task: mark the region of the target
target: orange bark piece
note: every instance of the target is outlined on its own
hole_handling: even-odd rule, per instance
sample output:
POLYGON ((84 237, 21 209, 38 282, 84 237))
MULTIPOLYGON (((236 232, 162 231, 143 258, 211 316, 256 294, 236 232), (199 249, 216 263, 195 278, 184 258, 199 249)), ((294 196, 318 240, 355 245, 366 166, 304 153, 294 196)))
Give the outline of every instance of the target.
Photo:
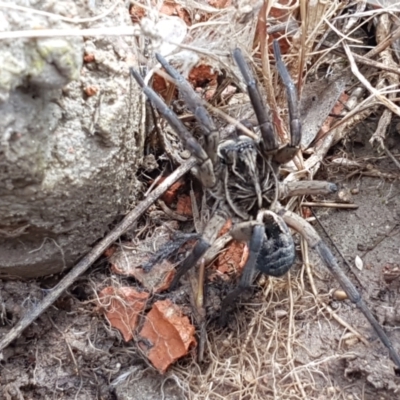
POLYGON ((164 100, 166 100, 167 90, 167 84, 164 78, 159 75, 155 74, 153 76, 152 86, 153 90, 161 96, 162 96, 164 100))
POLYGON ((146 14, 146 12, 144 8, 139 6, 133 5, 132 5, 129 10, 130 15, 133 23, 139 23, 146 14))
POLYGON ((192 204, 190 196, 186 195, 183 195, 178 198, 176 209, 177 213, 181 215, 187 216, 191 216, 193 215, 192 210, 192 204))
POLYGON ((94 86, 88 86, 84 88, 84 93, 89 97, 90 97, 94 95, 98 92, 98 87, 94 86))
MULTIPOLYGON (((191 20, 189 14, 180 4, 170 1, 165 1, 161 6, 159 12, 166 15, 171 16, 177 16, 181 18, 187 25, 191 26, 191 20)), ((139 23, 143 17, 147 14, 146 10, 142 7, 134 5, 132 5, 129 10, 131 17, 133 23, 139 23)))
POLYGON ((151 310, 147 315, 146 321, 139 335, 144 340, 139 343, 141 347, 153 365, 161 373, 165 373, 168 367, 177 360, 187 354, 190 348, 197 345, 195 337, 195 328, 190 322, 188 317, 184 316, 180 308, 168 299, 161 301, 157 301, 151 310))
POLYGON ((229 218, 221 229, 218 235, 218 237, 220 237, 227 233, 231 228, 232 226, 232 220, 230 219, 229 218))
POLYGON ((219 254, 216 263, 217 270, 222 273, 230 273, 234 272, 236 273, 240 273, 241 269, 244 265, 242 261, 245 245, 245 243, 233 240, 227 248, 223 252, 219 254))
POLYGON ((95 57, 94 54, 86 54, 84 57, 84 61, 85 63, 89 63, 95 61, 95 57))
POLYGON ((113 246, 111 246, 104 251, 104 256, 108 258, 109 258, 115 253, 117 249, 116 247, 112 245, 113 246))
POLYGON ((302 207, 302 214, 303 218, 307 219, 308 218, 312 217, 313 215, 310 208, 308 207, 302 207))
POLYGON ((160 9, 160 13, 170 16, 177 16, 180 18, 189 26, 191 25, 191 19, 189 14, 180 4, 168 1, 167 3, 167 1, 165 2, 164 2, 160 9))
MULTIPOLYGON (((176 199, 178 194, 178 190, 182 187, 184 183, 182 180, 179 180, 176 182, 163 194, 162 199, 166 204, 168 206, 170 206, 176 199)), ((161 180, 158 182, 160 183, 163 181, 161 180)))
POLYGON ((231 6, 232 2, 231 0, 208 0, 208 4, 216 8, 222 9, 231 6))
POLYGON ((192 68, 189 74, 188 79, 194 88, 203 87, 206 83, 210 86, 215 86, 216 88, 217 83, 217 79, 218 75, 217 72, 213 72, 212 68, 208 65, 203 64, 192 68))
POLYGON ((245 242, 242 255, 241 260, 239 264, 239 270, 242 271, 248 260, 249 256, 249 248, 247 244, 245 242))
POLYGON ((145 292, 139 292, 132 288, 128 287, 122 287, 116 288, 110 286, 103 289, 99 294, 99 304, 104 310, 106 317, 112 326, 120 331, 123 337, 126 342, 130 341, 133 337, 133 332, 136 328, 138 323, 139 314, 144 310, 149 294, 145 292))

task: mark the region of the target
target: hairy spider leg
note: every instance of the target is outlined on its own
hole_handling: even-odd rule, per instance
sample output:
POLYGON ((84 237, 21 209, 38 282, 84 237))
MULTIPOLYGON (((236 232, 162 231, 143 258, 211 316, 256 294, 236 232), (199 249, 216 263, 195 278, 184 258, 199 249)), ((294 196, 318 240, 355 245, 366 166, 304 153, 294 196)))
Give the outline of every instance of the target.
POLYGON ((247 89, 256 117, 258 121, 263 141, 263 144, 267 153, 274 151, 280 146, 274 132, 273 126, 269 117, 269 107, 264 102, 260 93, 255 79, 240 49, 236 48, 233 53, 234 60, 238 66, 246 84, 247 89))
POLYGON ((246 84, 248 93, 258 121, 264 144, 267 154, 274 153, 274 160, 280 164, 290 161, 296 155, 301 139, 301 122, 300 122, 298 101, 296 88, 282 59, 278 41, 274 40, 273 46, 277 69, 279 74, 286 89, 289 110, 290 130, 290 144, 279 148, 279 144, 274 132, 274 128, 269 118, 269 108, 264 102, 259 92, 257 83, 249 67, 244 58, 240 49, 234 49, 234 58, 241 72, 246 84))
POLYGON ((176 115, 157 94, 153 89, 146 85, 138 72, 132 68, 130 68, 131 74, 142 89, 144 93, 179 136, 183 144, 192 154, 198 161, 198 174, 200 179, 204 186, 209 188, 215 186, 216 182, 216 178, 214 172, 213 165, 211 160, 206 152, 176 115))
POLYGON ((200 259, 211 246, 215 242, 216 238, 221 230, 227 219, 227 215, 221 210, 218 210, 212 217, 208 222, 204 230, 202 237, 198 241, 192 251, 179 267, 170 286, 170 290, 174 289, 178 283, 181 277, 188 271, 197 264, 200 259))
POLYGON ((174 80, 179 89, 180 95, 184 98, 186 106, 193 114, 199 123, 204 134, 205 150, 214 165, 216 165, 218 156, 217 153, 217 148, 220 140, 219 133, 211 117, 207 111, 200 98, 196 93, 188 81, 174 68, 173 68, 161 54, 156 53, 156 58, 161 65, 174 80))
POLYGON ((210 243, 203 238, 200 238, 197 242, 193 249, 180 266, 177 270, 173 279, 170 285, 169 290, 174 290, 179 282, 181 277, 194 266, 198 263, 200 259, 210 247, 210 243))
POLYGON ((289 110, 290 128, 291 137, 290 142, 291 147, 298 147, 300 143, 302 134, 301 130, 301 126, 297 93, 296 87, 291 78, 286 66, 283 61, 281 55, 279 44, 277 40, 273 40, 273 48, 276 61, 276 66, 279 74, 286 89, 287 94, 287 98, 289 110))
POLYGON ((306 240, 311 248, 315 250, 329 270, 339 283, 349 298, 361 311, 374 329, 382 343, 388 348, 391 358, 399 370, 400 368, 400 358, 392 343, 384 331, 363 300, 360 293, 339 266, 336 259, 326 244, 325 244, 316 231, 308 222, 296 214, 288 210, 281 208, 278 212, 287 224, 301 234, 306 240))
POLYGON ((221 312, 219 322, 221 326, 225 326, 227 322, 228 310, 232 304, 244 291, 250 287, 254 280, 257 270, 256 266, 258 257, 262 247, 265 236, 263 225, 255 224, 252 228, 252 232, 249 244, 249 257, 243 269, 241 277, 238 286, 230 292, 227 295, 221 303, 221 312))

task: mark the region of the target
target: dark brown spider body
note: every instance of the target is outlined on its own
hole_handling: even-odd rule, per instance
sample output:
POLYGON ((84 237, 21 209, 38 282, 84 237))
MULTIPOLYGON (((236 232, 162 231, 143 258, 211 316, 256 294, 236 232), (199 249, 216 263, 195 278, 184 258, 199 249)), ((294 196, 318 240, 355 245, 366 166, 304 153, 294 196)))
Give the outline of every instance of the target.
POLYGON ((263 208, 268 208, 273 201, 267 196, 275 186, 276 180, 274 177, 275 172, 271 168, 271 166, 262 155, 259 146, 253 139, 243 135, 238 136, 238 137, 224 141, 218 147, 218 154, 221 160, 220 175, 223 187, 223 194, 226 202, 234 215, 238 216, 243 220, 248 220, 250 215, 256 216, 257 211, 263 208))
POLYGON ((251 285, 258 271, 271 276, 281 276, 291 268, 295 259, 295 247, 288 226, 303 235, 311 248, 317 252, 325 264, 338 281, 352 302, 359 308, 370 323, 384 345, 388 348, 391 358, 400 370, 400 358, 391 342, 364 302, 359 292, 343 272, 329 249, 312 226, 296 214, 278 204, 280 199, 298 195, 334 193, 337 189, 336 185, 328 182, 306 181, 285 183, 279 180, 279 165, 291 160, 297 152, 301 137, 301 128, 295 87, 281 58, 278 42, 274 41, 273 45, 277 70, 287 91, 290 125, 290 143, 280 146, 269 118, 269 111, 260 94, 256 82, 240 50, 235 49, 233 56, 245 82, 249 96, 257 118, 261 141, 257 142, 250 138, 241 134, 221 141, 219 132, 207 111, 189 83, 160 55, 155 56, 175 82, 188 107, 202 127, 204 142, 202 147, 179 119, 153 90, 145 85, 139 73, 131 68, 132 75, 161 114, 173 128, 185 146, 197 160, 196 175, 203 185, 215 199, 215 212, 193 250, 178 269, 171 287, 175 286, 182 275, 199 261, 214 241, 227 216, 238 216, 243 222, 236 223, 230 232, 231 237, 248 242, 249 246, 249 258, 244 267, 238 286, 229 293, 221 303, 221 323, 227 322, 228 310, 236 301, 238 296, 251 285))

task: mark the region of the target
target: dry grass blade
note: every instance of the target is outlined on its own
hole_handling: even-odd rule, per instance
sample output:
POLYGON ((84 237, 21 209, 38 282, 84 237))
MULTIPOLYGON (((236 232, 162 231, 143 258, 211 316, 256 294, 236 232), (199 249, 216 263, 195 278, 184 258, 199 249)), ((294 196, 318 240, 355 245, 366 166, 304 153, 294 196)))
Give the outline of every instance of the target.
POLYGON ((384 105, 391 111, 400 117, 400 108, 394 104, 391 100, 388 99, 372 86, 368 80, 362 75, 358 68, 356 64, 353 56, 347 43, 342 43, 350 63, 352 72, 359 80, 369 91, 375 97, 384 105))

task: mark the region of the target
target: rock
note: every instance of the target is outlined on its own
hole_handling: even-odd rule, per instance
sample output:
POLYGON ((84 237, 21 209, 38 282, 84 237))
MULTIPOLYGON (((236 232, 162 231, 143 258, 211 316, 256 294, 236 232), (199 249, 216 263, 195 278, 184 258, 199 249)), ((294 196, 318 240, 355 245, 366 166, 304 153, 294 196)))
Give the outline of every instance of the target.
MULTIPOLYGON (((116 218, 125 214, 134 201, 139 186, 135 178, 140 150, 136 145, 136 132, 139 119, 134 113, 138 111, 139 92, 130 84, 128 56, 132 47, 132 38, 119 36, 88 38, 66 36, 60 37, 1 40, 0 45, 0 59, 2 66, 0 79, 0 277, 17 277, 30 278, 59 272, 71 266, 90 249, 93 244, 105 235, 116 218), (83 88, 94 86, 98 89, 93 95, 87 96, 83 88)), ((1 10, 0 20, 7 22, 5 31, 37 29, 79 29, 126 25, 131 26, 128 12, 121 3, 106 17, 86 23, 74 24, 29 12, 5 8, 1 10)), ((83 0, 58 2, 43 1, 40 10, 72 18, 100 15, 113 4, 108 1, 96 1, 96 9, 88 9, 89 2, 83 0)), ((11 1, 8 3, 34 7, 37 2, 33 1, 11 1)))

